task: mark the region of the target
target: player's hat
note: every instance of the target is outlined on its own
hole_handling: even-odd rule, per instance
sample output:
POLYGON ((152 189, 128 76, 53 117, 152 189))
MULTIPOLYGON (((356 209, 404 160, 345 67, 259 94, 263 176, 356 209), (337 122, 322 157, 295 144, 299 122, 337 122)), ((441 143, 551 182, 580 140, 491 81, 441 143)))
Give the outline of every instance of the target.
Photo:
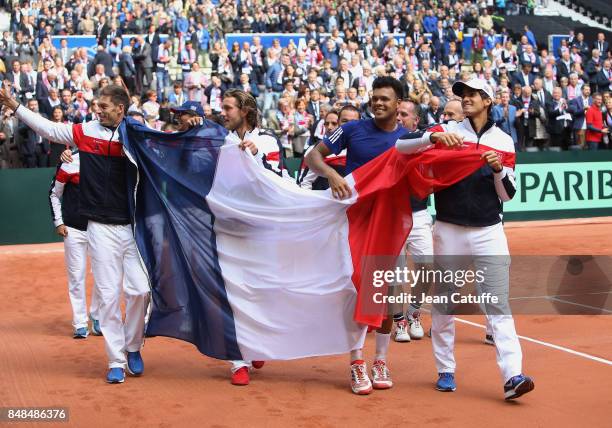
POLYGON ((483 90, 489 98, 494 99, 495 95, 492 88, 485 80, 476 78, 472 78, 466 82, 460 81, 455 82, 452 87, 452 93, 460 97, 463 97, 463 92, 466 87, 477 90, 483 90))
POLYGON ((194 101, 187 101, 179 107, 172 108, 171 111, 174 113, 181 113, 186 112, 200 117, 204 117, 205 115, 202 105, 198 102, 194 101))

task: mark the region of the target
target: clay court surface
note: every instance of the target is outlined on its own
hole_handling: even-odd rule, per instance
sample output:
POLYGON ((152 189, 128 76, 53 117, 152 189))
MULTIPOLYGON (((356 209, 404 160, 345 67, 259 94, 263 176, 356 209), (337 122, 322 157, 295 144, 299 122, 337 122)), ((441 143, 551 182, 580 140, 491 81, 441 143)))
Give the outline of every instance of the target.
MULTIPOLYGON (((0 406, 59 406, 69 408, 71 422, 57 425, 86 427, 107 426, 135 427, 206 426, 222 427, 281 426, 314 427, 341 426, 457 426, 488 427, 575 426, 590 427, 611 426, 612 394, 612 316, 521 315, 515 317, 524 355, 524 371, 535 379, 536 390, 515 402, 504 402, 502 384, 495 360, 495 348, 483 344, 483 316, 469 316, 457 324, 456 358, 458 390, 454 393, 439 393, 433 387, 436 374, 429 338, 402 344, 391 342, 389 362, 395 384, 392 390, 377 391, 366 397, 353 395, 349 388, 348 355, 269 363, 251 376, 251 385, 237 388, 229 384, 229 364, 203 356, 190 344, 163 338, 147 339, 143 353, 146 368, 143 378, 127 378, 123 385, 105 384, 106 360, 102 338, 92 336, 82 341, 72 340, 69 305, 61 244, 40 245, 0 247, 0 279, 2 298, 0 317, 0 406)), ((595 221, 574 221, 510 224, 507 230, 512 254, 575 254, 612 255, 612 218, 595 221)), ((368 337, 366 345, 367 360, 370 365, 374 346, 373 337, 368 337)), ((424 323, 427 328, 431 321, 426 317, 424 323)), ((28 426, 25 422, 10 426, 28 426)))

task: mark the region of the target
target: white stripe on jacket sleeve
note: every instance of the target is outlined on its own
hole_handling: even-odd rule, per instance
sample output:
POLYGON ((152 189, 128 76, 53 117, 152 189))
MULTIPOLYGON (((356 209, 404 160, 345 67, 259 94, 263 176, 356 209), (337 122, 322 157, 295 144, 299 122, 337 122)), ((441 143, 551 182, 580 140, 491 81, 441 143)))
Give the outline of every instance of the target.
POLYGON ((411 154, 420 152, 428 148, 433 145, 430 140, 431 132, 419 131, 421 132, 414 132, 405 134, 397 140, 396 145, 396 149, 401 153, 407 154, 411 154))
POLYGON ((16 117, 43 138, 57 143, 68 144, 74 146, 73 137, 72 125, 60 123, 55 123, 32 111, 21 105, 15 112, 16 117))

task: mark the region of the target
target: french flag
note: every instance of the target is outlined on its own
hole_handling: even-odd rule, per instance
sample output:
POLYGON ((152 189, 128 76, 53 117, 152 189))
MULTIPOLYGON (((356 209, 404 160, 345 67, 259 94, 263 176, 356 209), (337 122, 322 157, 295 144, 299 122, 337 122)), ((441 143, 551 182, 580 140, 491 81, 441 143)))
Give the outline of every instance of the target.
POLYGON ((303 189, 263 168, 250 153, 242 151, 228 138, 225 128, 206 120, 204 126, 182 133, 167 134, 155 131, 130 120, 121 124, 120 133, 125 149, 138 166, 133 203, 134 227, 138 248, 150 279, 153 301, 147 328, 147 335, 172 337, 193 343, 203 354, 220 359, 271 360, 345 353, 362 346, 367 328, 379 326, 386 314, 383 305, 372 305, 374 289, 366 276, 368 255, 398 256, 412 227, 409 196, 424 197, 432 192, 457 182, 483 165, 480 155, 486 148, 468 144, 461 150, 434 149, 408 156, 391 149, 346 177, 352 189, 351 199, 335 200, 328 191, 314 191, 303 189))

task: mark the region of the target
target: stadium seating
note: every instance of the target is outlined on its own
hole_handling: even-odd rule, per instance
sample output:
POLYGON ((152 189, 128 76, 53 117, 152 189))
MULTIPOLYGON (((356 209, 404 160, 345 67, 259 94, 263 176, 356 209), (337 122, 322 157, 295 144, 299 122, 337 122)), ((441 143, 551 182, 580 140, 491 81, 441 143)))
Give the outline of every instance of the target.
POLYGON ((609 25, 612 21, 612 3, 608 0, 559 0, 560 3, 574 10, 578 13, 586 16, 604 25, 609 25))

